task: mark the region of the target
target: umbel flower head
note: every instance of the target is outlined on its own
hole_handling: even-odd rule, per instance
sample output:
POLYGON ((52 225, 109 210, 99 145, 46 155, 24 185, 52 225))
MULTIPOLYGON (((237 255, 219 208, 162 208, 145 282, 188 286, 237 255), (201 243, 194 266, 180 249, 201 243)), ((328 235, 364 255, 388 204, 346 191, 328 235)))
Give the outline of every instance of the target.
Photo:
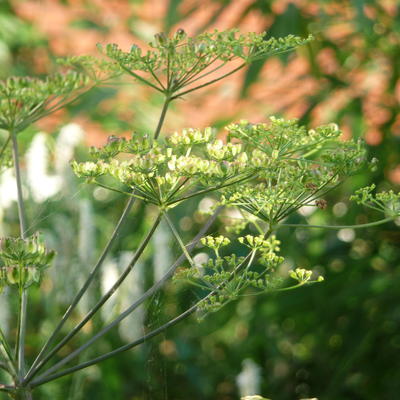
POLYGON ((17 286, 20 290, 30 286, 34 283, 40 283, 44 270, 49 267, 55 255, 55 252, 47 250, 40 235, 35 234, 26 239, 16 238, 5 238, 1 239, 0 254, 0 259, 3 265, 0 266, 0 291, 6 286, 17 286))
POLYGON ((124 51, 116 44, 98 45, 99 50, 107 57, 109 61, 99 60, 89 57, 75 57, 66 59, 63 63, 81 70, 89 71, 89 74, 96 77, 107 71, 127 73, 142 82, 161 92, 178 97, 183 93, 178 92, 184 87, 188 86, 208 75, 211 70, 215 72, 222 66, 235 60, 239 61, 243 66, 260 59, 277 54, 289 51, 310 41, 313 37, 302 38, 291 35, 283 38, 274 38, 266 39, 266 33, 253 33, 239 34, 238 30, 216 31, 201 34, 195 37, 190 37, 180 28, 175 34, 170 37, 163 33, 156 34, 153 41, 149 43, 148 49, 142 49, 134 43, 128 51, 124 51))
POLYGON ((344 178, 356 171, 364 160, 364 149, 360 143, 351 141, 345 142, 339 139, 340 132, 335 125, 322 126, 310 131, 293 120, 285 120, 272 117, 269 124, 251 124, 245 121, 227 126, 228 136, 225 142, 216 138, 212 129, 187 129, 172 135, 164 141, 149 141, 147 136, 133 135, 131 140, 112 138, 102 149, 95 149, 92 153, 97 159, 92 162, 72 163, 72 167, 78 176, 101 185, 99 178, 107 175, 128 186, 133 195, 147 202, 163 207, 172 207, 187 199, 201 194, 215 192, 220 195, 220 204, 235 206, 271 224, 278 222, 300 207, 318 202, 322 204, 321 196, 336 186, 344 178))
POLYGON ((62 74, 59 73, 49 76, 44 79, 21 77, 11 77, 0 82, 0 129, 17 133, 23 130, 32 123, 64 106, 69 101, 71 101, 71 94, 77 91, 81 91, 88 88, 89 80, 88 76, 72 71, 62 74))

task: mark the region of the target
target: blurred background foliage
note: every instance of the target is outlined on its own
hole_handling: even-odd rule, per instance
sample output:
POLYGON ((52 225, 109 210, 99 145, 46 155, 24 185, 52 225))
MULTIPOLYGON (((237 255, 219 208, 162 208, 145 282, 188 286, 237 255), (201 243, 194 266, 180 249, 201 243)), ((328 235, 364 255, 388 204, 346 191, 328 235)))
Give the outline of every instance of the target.
MULTIPOLYGON (((400 7, 397 0, 318 0, 201 0, 0 0, 0 79, 10 75, 45 75, 55 69, 54 57, 76 54, 95 54, 95 43, 115 42, 128 49, 133 42, 141 45, 159 31, 173 32, 180 26, 192 35, 206 30, 237 27, 244 31, 267 31, 267 37, 314 33, 316 41, 292 54, 260 62, 228 80, 172 105, 164 130, 170 132, 185 127, 221 126, 242 117, 258 123, 272 114, 297 119, 310 126, 333 121, 339 124, 345 137, 364 137, 370 156, 380 159, 376 172, 362 171, 328 196, 328 209, 307 215, 309 222, 348 224, 372 221, 378 217, 347 202, 349 193, 374 181, 378 187, 399 189, 400 181, 400 7)), ((360 231, 344 230, 337 232, 284 228, 279 233, 286 261, 283 268, 297 266, 316 269, 326 277, 325 283, 277 295, 247 296, 199 322, 193 317, 139 348, 40 389, 38 399, 204 399, 237 400, 244 385, 274 400, 284 400, 312 397, 327 400, 397 399, 400 387, 400 232, 395 223, 360 231)), ((74 152, 78 158, 88 157, 84 145, 101 145, 109 135, 130 135, 133 130, 152 131, 156 124, 162 99, 137 84, 94 89, 80 102, 36 124, 20 136, 26 151, 25 164, 30 170, 25 186, 29 202, 30 229, 43 231, 58 253, 57 263, 39 289, 32 294, 27 355, 32 358, 105 242, 125 202, 119 195, 84 186, 69 173, 68 162, 74 152)), ((122 292, 71 346, 83 340, 155 280, 178 252, 166 228, 162 226, 150 250, 122 292)), ((190 292, 177 293, 173 283, 160 295, 154 298, 84 357, 107 351, 174 316, 187 305, 190 292)), ((146 229, 151 211, 137 204, 113 254, 108 261, 101 278, 81 307, 82 313, 113 280, 146 229)), ((18 230, 12 172, 8 171, 0 179, 0 234, 15 234, 18 230)), ((186 239, 192 237, 205 217, 192 212, 195 202, 176 209, 173 215, 186 239)), ((11 327, 14 320, 4 305, 15 300, 6 294, 2 295, 1 320, 11 327)), ((304 215, 298 214, 290 222, 304 222, 304 215)))

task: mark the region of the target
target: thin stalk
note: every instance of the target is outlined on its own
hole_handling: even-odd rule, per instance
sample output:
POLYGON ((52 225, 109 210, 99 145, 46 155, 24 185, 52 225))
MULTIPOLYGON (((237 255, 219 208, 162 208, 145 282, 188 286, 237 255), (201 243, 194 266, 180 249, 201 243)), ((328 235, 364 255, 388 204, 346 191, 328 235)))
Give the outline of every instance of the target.
POLYGON ((195 265, 193 260, 186 248, 180 236, 172 222, 168 216, 168 214, 164 212, 164 217, 178 243, 181 248, 182 251, 186 258, 189 262, 191 266, 195 265))
POLYGON ((227 73, 217 78, 203 84, 187 90, 179 93, 173 96, 171 99, 172 100, 176 99, 182 96, 199 89, 203 88, 223 79, 233 74, 243 68, 248 64, 244 63, 227 73))
POLYGON ((0 352, 3 356, 6 362, 7 369, 10 374, 15 377, 17 375, 16 371, 14 358, 13 358, 11 349, 2 330, 0 329, 0 352))
MULTIPOLYGON (((75 336, 97 312, 117 290, 132 270, 135 265, 146 248, 149 242, 160 222, 162 218, 162 214, 160 213, 150 230, 136 251, 131 261, 115 283, 108 291, 85 316, 82 321, 78 324, 40 361, 30 375, 26 377, 24 383, 29 382, 51 358, 75 336)), ((70 354, 49 370, 50 371, 59 364, 63 365, 64 363, 68 362, 69 358, 75 354, 79 349, 70 354)))
POLYGON ((65 323, 96 276, 113 244, 120 232, 123 224, 135 201, 135 197, 130 197, 112 234, 97 262, 79 292, 78 292, 65 312, 61 320, 51 335, 47 340, 32 365, 25 379, 26 380, 30 379, 33 372, 45 353, 53 342, 58 333, 60 332, 65 323))
POLYGON ((11 139, 10 135, 9 135, 3 145, 0 151, 0 159, 2 158, 5 151, 11 139))
POLYGON ((173 200, 168 202, 167 205, 172 205, 179 202, 204 194, 214 191, 222 189, 222 188, 230 186, 241 182, 251 178, 252 177, 256 175, 254 174, 250 174, 252 175, 247 175, 244 177, 228 183, 197 191, 197 192, 173 200))
MULTIPOLYGON (((178 316, 140 338, 134 341, 96 358, 51 375, 44 374, 32 383, 31 387, 35 387, 41 385, 50 381, 69 374, 98 363, 110 358, 116 355, 131 349, 141 344, 163 332, 170 327, 175 325, 195 312, 203 301, 214 294, 216 291, 212 291, 206 296, 184 312, 178 316)), ((240 265, 236 267, 232 274, 233 274, 245 263, 247 259, 251 257, 250 252, 240 265)))
POLYGON ((170 327, 176 324, 190 315, 196 311, 199 305, 199 302, 181 314, 177 317, 165 324, 137 340, 120 347, 108 353, 103 355, 96 358, 59 372, 51 375, 44 375, 33 381, 31 385, 33 388, 66 375, 70 374, 98 363, 130 349, 145 342, 146 341, 163 332, 170 327))
MULTIPOLYGON (((121 226, 130 210, 136 198, 131 197, 128 202, 114 231, 111 237, 99 259, 79 293, 78 293, 65 313, 62 319, 50 337, 45 344, 29 370, 25 380, 30 380, 32 377, 32 373, 58 333, 61 330, 69 316, 75 308, 81 298, 88 288, 102 264, 120 230, 121 226)), ((166 101, 163 108, 154 136, 158 137, 165 118, 169 103, 166 101)), ((144 83, 149 85, 157 90, 162 92, 162 90, 131 71, 121 66, 124 70, 144 83)))
POLYGON ((168 108, 170 101, 171 103, 172 98, 168 95, 166 95, 161 114, 156 130, 154 134, 154 138, 155 140, 158 138, 161 131, 162 126, 164 122, 165 118, 168 108))
POLYGON ((127 72, 127 73, 140 81, 145 84, 149 86, 162 93, 164 93, 164 91, 160 88, 139 75, 133 72, 124 66, 120 64, 119 64, 123 70, 127 72))
MULTIPOLYGON (((122 321, 127 316, 131 313, 146 300, 163 287, 166 282, 172 277, 175 271, 181 264, 185 260, 186 256, 182 254, 158 282, 148 289, 145 293, 117 318, 113 322, 108 325, 94 337, 92 338, 91 342, 96 340, 122 321)), ((199 232, 186 247, 187 251, 190 253, 208 230, 215 220, 221 211, 223 207, 218 207, 199 232)), ((34 387, 49 381, 46 377, 50 373, 54 371, 52 367, 52 371, 48 370, 36 379, 32 381, 31 386, 34 387)), ((87 348, 91 343, 88 342, 81 347, 85 346, 80 352, 87 348)), ((55 379, 60 376, 55 377, 49 380, 55 379)))
MULTIPOLYGON (((26 333, 27 307, 27 290, 23 288, 21 289, 19 298, 20 306, 18 317, 18 321, 17 340, 16 349, 18 373, 20 380, 23 376, 25 367, 25 337, 26 333)), ((26 219, 26 213, 23 199, 20 167, 19 162, 19 152, 16 134, 10 130, 10 134, 12 142, 13 156, 16 179, 18 208, 20 231, 20 236, 22 240, 26 239, 27 224, 26 219)))
POLYGON ((348 225, 320 225, 298 224, 279 224, 278 226, 294 227, 311 228, 332 229, 359 229, 371 227, 383 224, 392 221, 396 217, 389 217, 384 219, 383 219, 373 222, 364 224, 348 225))

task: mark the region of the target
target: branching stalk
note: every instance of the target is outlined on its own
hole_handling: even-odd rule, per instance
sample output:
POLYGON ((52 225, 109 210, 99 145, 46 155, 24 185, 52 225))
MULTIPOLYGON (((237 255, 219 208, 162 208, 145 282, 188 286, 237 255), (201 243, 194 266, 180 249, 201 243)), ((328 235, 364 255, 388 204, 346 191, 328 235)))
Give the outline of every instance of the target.
MULTIPOLYGON (((59 375, 50 379, 45 378, 50 374, 83 351, 98 339, 119 323, 130 314, 145 301, 163 287, 166 282, 172 277, 175 271, 182 263, 186 258, 185 254, 182 254, 159 281, 150 288, 145 293, 117 318, 99 332, 89 341, 67 357, 68 360, 62 360, 36 379, 32 381, 31 386, 34 387, 59 377, 59 375)), ((187 251, 190 253, 208 230, 215 220, 223 208, 219 206, 203 227, 191 242, 186 247, 187 251)), ((67 373, 74 372, 75 370, 67 373)))
POLYGON ((393 219, 396 217, 389 217, 384 219, 383 219, 369 223, 364 224, 348 225, 321 225, 299 224, 287 224, 285 223, 279 224, 279 226, 307 228, 334 229, 332 230, 343 229, 359 229, 377 226, 394 220, 393 219))
MULTIPOLYGON (((75 336, 97 312, 117 290, 132 270, 143 253, 160 222, 163 215, 159 214, 155 222, 135 253, 133 258, 119 278, 109 290, 86 315, 81 322, 72 329, 65 338, 54 347, 37 365, 30 375, 30 376, 25 379, 25 382, 29 382, 51 358, 75 336)), ((68 361, 63 361, 75 353, 73 352, 71 355, 60 361, 61 364, 68 361)))
POLYGON ((135 197, 130 197, 112 234, 109 240, 99 258, 96 264, 90 273, 87 279, 80 290, 77 294, 64 314, 61 320, 55 329, 42 348, 31 367, 24 381, 30 380, 33 372, 44 355, 49 348, 71 314, 85 293, 96 276, 104 261, 112 246, 117 238, 126 219, 135 201, 135 197))

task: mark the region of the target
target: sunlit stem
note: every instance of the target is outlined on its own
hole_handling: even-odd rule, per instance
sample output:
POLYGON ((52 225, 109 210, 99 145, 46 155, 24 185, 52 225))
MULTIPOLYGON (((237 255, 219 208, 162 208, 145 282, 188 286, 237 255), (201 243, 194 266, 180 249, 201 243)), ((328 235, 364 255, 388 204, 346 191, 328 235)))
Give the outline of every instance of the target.
POLYGON ((165 117, 170 103, 172 99, 171 98, 169 95, 166 95, 165 99, 161 113, 158 124, 156 130, 154 134, 154 138, 155 140, 159 137, 163 123, 164 123, 165 117))
MULTIPOLYGON (((22 379, 25 367, 25 341, 26 329, 27 291, 24 286, 19 292, 19 301, 20 307, 18 315, 18 324, 17 335, 16 352, 18 372, 19 379, 22 379)), ((26 239, 27 224, 26 219, 26 215, 23 198, 20 167, 19 162, 19 152, 16 133, 10 130, 10 134, 12 142, 13 157, 15 173, 16 177, 17 193, 18 209, 20 229, 20 236, 22 240, 26 239)))

